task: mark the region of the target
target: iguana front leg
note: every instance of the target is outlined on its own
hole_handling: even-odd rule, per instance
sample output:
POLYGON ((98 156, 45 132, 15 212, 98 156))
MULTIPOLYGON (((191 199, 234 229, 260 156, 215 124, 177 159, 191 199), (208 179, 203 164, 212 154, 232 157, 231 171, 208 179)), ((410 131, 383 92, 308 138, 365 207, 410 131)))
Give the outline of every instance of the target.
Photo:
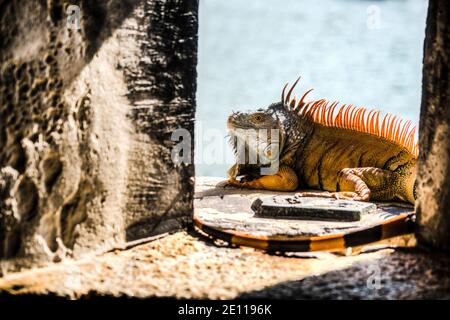
POLYGON ((371 167, 364 168, 345 168, 339 172, 337 180, 337 192, 302 192, 297 195, 302 196, 330 197, 340 199, 347 199, 359 201, 380 200, 393 200, 398 194, 395 189, 398 187, 395 182, 397 177, 396 174, 390 171, 371 167))
POLYGON ((228 180, 220 183, 216 186, 221 187, 234 187, 241 188, 260 189, 276 191, 292 191, 296 189, 298 185, 298 178, 296 173, 290 167, 286 166, 281 166, 279 169, 277 174, 273 175, 262 176, 249 181, 239 181, 232 177, 228 180))

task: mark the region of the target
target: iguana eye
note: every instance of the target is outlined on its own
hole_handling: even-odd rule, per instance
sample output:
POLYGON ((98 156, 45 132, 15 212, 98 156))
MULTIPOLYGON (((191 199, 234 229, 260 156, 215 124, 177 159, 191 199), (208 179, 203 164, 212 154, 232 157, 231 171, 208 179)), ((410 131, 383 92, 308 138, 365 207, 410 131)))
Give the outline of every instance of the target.
POLYGON ((260 122, 263 120, 263 116, 260 114, 255 114, 257 115, 253 115, 255 116, 253 117, 255 121, 260 122))

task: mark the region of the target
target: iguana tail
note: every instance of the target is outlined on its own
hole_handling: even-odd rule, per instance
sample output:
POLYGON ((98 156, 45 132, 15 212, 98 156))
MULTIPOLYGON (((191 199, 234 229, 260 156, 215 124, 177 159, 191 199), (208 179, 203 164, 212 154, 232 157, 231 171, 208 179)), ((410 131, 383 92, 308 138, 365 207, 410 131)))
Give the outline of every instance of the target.
POLYGON ((194 215, 194 222, 196 227, 213 238, 219 239, 238 246, 247 246, 271 252, 300 252, 323 251, 336 251, 351 247, 355 247, 414 232, 415 228, 415 212, 400 214, 381 223, 370 227, 356 230, 351 232, 310 237, 289 237, 285 236, 267 237, 263 237, 253 236, 237 232, 232 232, 206 225, 198 216, 194 215))

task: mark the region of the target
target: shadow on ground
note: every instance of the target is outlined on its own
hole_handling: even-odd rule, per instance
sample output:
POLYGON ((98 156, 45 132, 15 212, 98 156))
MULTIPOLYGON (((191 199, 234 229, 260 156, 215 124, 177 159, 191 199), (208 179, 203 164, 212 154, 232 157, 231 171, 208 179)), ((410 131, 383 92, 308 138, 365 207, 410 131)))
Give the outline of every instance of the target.
POLYGON ((242 294, 239 298, 248 299, 261 298, 284 299, 450 299, 450 257, 440 254, 427 253, 416 249, 410 249, 396 252, 369 264, 358 264, 342 270, 333 271, 317 276, 312 276, 296 281, 288 281, 260 290, 242 294))

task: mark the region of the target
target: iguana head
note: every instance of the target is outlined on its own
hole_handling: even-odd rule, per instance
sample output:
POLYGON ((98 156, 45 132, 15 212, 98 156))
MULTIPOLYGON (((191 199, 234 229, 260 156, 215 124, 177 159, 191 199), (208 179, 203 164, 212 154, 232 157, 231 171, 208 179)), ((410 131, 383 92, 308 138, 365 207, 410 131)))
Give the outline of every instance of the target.
POLYGON ((261 108, 255 111, 241 112, 243 111, 233 112, 228 119, 227 124, 230 134, 232 147, 237 154, 239 152, 238 147, 239 139, 246 139, 246 143, 245 147, 256 151, 256 147, 269 149, 269 146, 272 142, 277 144, 280 150, 284 144, 286 131, 285 128, 286 120, 289 116, 288 111, 281 103, 275 103, 264 109, 261 108), (278 133, 278 136, 272 136, 274 132, 278 133), (261 144, 265 144, 263 148, 261 144))
POLYGON ((244 174, 250 174, 263 165, 275 160, 279 160, 279 154, 284 145, 286 132, 284 126, 287 111, 281 103, 277 103, 271 105, 265 109, 261 108, 255 111, 242 112, 244 111, 233 112, 228 118, 227 125, 230 135, 230 143, 236 156, 236 165, 231 168, 228 173, 230 177, 234 177, 244 174))
MULTIPOLYGON (((238 159, 238 164, 242 166, 236 170, 240 171, 244 170, 247 171, 249 167, 259 167, 272 161, 278 160, 281 164, 288 157, 292 157, 303 140, 304 137, 308 135, 310 129, 307 123, 303 123, 296 113, 282 102, 272 104, 266 108, 254 111, 242 112, 233 112, 229 117, 227 123, 230 135, 230 142, 235 153, 238 159), (256 162, 249 157, 249 152, 259 155, 256 162)), ((235 176, 236 173, 229 172, 230 176, 235 176)))
POLYGON ((288 163, 304 140, 310 134, 312 127, 309 122, 304 121, 302 117, 299 117, 298 112, 290 104, 290 96, 299 79, 298 78, 289 91, 285 99, 285 91, 287 83, 283 90, 280 102, 274 103, 265 108, 260 108, 255 111, 241 112, 233 112, 229 117, 227 123, 230 134, 230 141, 237 158, 241 160, 228 175, 232 176, 236 176, 238 172, 246 171, 250 168, 258 167, 271 161, 277 160, 281 163, 288 163), (259 156, 256 164, 249 159, 246 155, 250 151, 259 156), (244 156, 241 153, 245 151, 244 156), (244 163, 241 159, 245 159, 244 163))

